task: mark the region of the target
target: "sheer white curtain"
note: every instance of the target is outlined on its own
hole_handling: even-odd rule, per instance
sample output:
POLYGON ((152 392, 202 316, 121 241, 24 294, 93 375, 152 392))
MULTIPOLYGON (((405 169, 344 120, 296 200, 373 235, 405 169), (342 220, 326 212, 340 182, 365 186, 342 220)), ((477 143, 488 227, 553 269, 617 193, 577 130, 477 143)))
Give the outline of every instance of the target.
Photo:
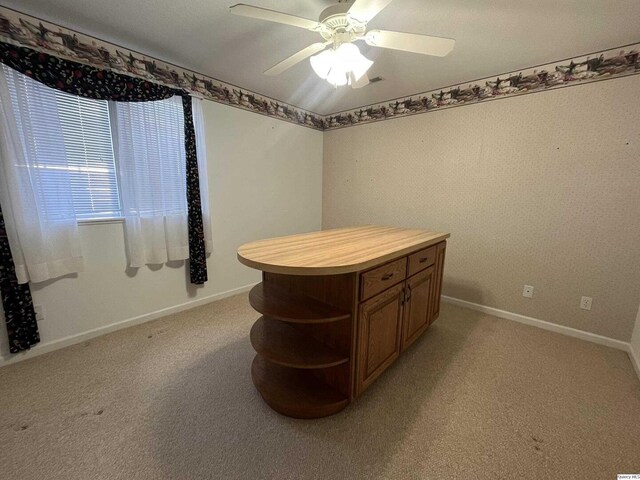
MULTIPOLYGON (((112 103, 112 127, 114 135, 114 148, 118 165, 122 205, 125 222, 125 233, 130 267, 138 267, 148 264, 159 264, 174 260, 183 260, 189 258, 188 235, 188 218, 186 196, 186 172, 184 142, 184 117, 181 97, 175 96, 166 100, 149 102, 112 103)), ((206 182, 206 158, 200 163, 204 164, 204 178, 206 182)))
POLYGON ((56 105, 55 91, 3 65, 0 69, 0 198, 9 241, 19 283, 39 282, 71 273, 83 271, 83 264, 76 217, 73 203, 70 173, 72 169, 68 163, 60 125, 60 117, 56 105))
POLYGON ((175 96, 166 100, 147 102, 119 102, 112 104, 112 126, 115 153, 119 171, 120 189, 129 262, 132 267, 139 267, 148 264, 160 264, 172 260, 183 260, 189 257, 186 193, 184 134, 184 122, 181 97, 175 96))

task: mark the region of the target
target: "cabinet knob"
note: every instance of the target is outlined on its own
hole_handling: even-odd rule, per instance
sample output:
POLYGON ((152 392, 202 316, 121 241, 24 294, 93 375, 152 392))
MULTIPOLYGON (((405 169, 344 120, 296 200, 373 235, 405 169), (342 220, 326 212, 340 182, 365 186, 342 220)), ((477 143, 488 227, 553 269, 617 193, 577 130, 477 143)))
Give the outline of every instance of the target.
POLYGON ((392 273, 388 273, 384 275, 380 279, 384 281, 390 279, 394 274, 392 273))
POLYGON ((407 288, 408 292, 408 295, 406 299, 406 302, 409 302, 411 299, 411 288, 408 284, 407 288))
POLYGON ((423 263, 427 261, 428 259, 428 257, 424 257, 419 259, 419 263, 423 263))

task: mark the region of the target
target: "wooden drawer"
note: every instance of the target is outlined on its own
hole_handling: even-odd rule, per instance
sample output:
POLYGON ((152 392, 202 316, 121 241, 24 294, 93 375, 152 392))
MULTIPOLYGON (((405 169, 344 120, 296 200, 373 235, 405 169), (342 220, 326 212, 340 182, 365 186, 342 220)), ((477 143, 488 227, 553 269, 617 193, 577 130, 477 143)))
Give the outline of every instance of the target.
POLYGON ((360 300, 363 301, 373 296, 402 281, 406 278, 407 263, 406 256, 393 262, 386 264, 364 273, 361 275, 360 292, 360 300))
POLYGON ((408 276, 411 276, 420 271, 434 264, 436 259, 437 251, 437 244, 428 248, 419 251, 413 254, 409 255, 408 259, 408 276))

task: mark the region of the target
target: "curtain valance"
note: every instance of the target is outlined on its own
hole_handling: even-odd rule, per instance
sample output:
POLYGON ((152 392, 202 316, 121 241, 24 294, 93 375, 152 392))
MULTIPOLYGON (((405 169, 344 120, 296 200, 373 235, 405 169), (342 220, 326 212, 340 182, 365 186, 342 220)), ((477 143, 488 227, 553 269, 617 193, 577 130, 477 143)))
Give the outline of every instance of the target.
POLYGON ((176 95, 188 95, 187 92, 133 77, 60 58, 25 47, 20 47, 0 41, 0 62, 29 77, 50 87, 72 94, 94 99, 131 102, 136 101, 150 101, 166 99, 176 95))

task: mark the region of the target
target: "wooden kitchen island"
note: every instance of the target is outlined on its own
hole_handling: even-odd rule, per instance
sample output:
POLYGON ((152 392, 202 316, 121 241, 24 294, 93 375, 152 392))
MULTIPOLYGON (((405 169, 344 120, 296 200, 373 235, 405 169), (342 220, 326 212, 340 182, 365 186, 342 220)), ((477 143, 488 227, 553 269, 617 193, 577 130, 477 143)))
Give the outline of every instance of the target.
POLYGON ((284 415, 299 418, 319 418, 337 413, 360 395, 438 317, 447 234, 379 226, 337 229, 257 241, 243 245, 238 250, 238 260, 247 266, 263 271, 262 282, 254 287, 249 294, 250 305, 262 315, 251 328, 250 339, 256 353, 251 368, 253 382, 267 404, 284 415))

